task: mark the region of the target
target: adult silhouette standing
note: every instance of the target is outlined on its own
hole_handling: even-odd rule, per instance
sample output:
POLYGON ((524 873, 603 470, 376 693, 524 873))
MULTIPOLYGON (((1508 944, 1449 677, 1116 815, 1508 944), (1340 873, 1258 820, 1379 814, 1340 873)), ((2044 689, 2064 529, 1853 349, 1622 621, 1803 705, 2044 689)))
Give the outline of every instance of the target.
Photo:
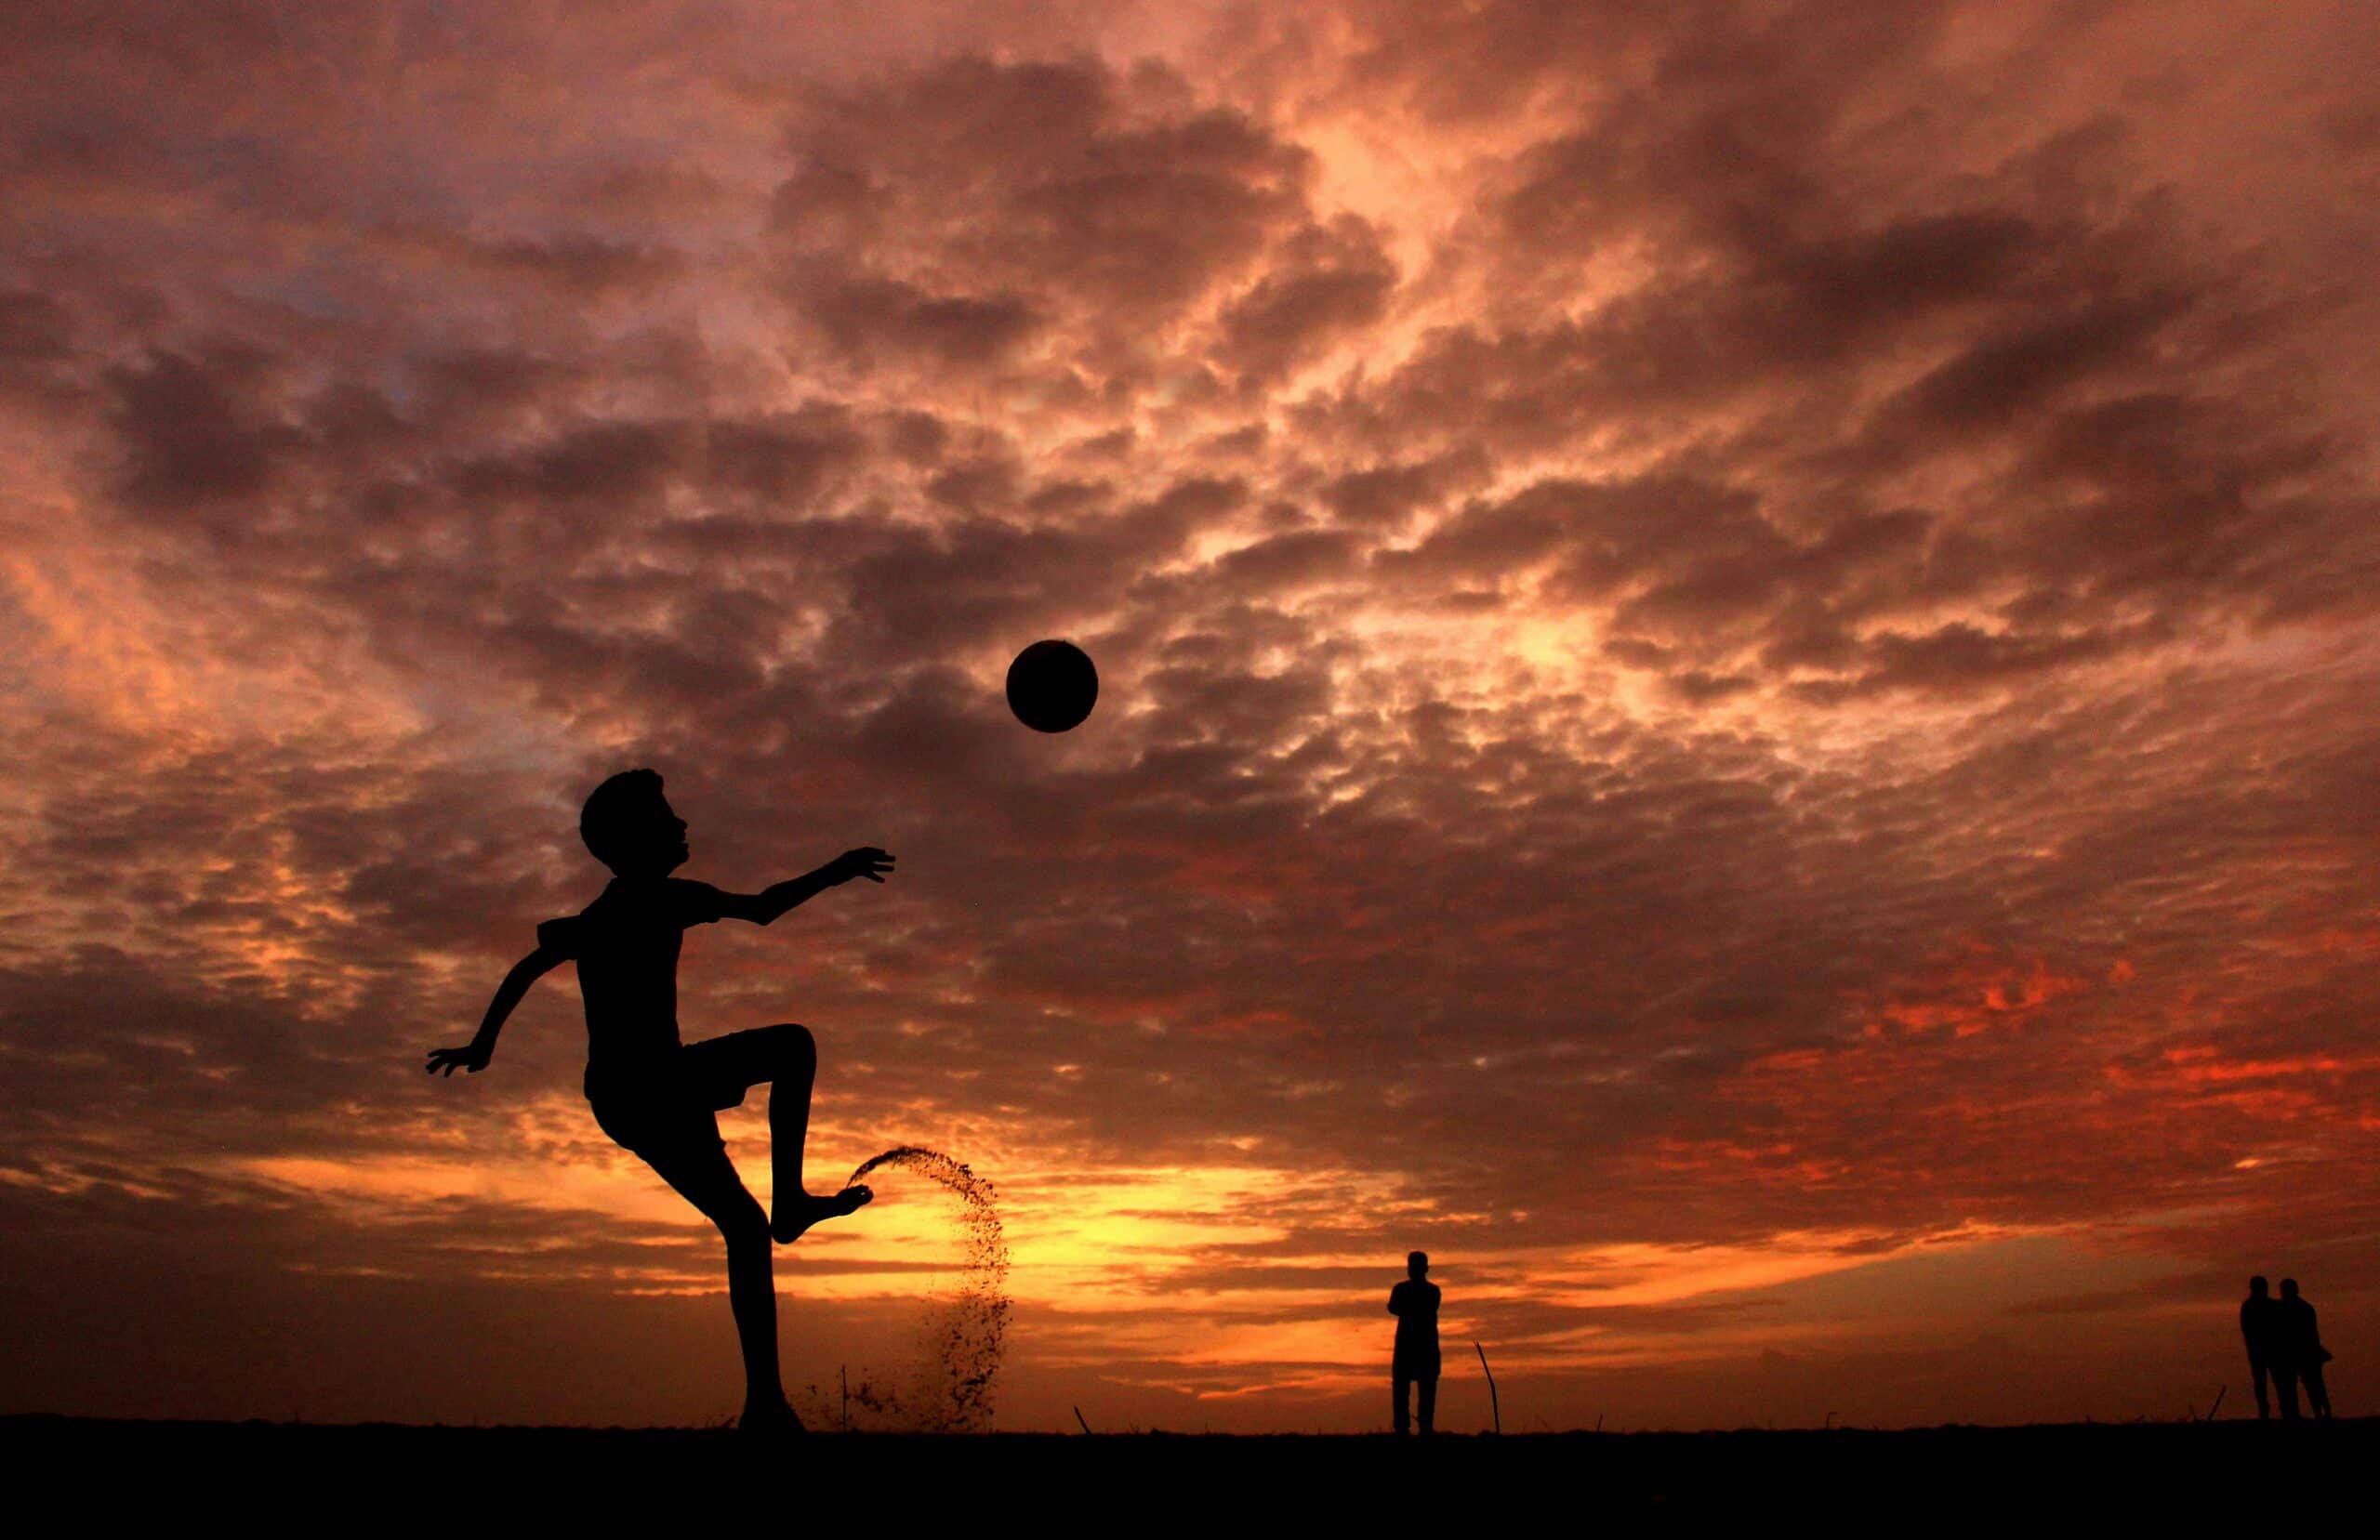
MULTIPOLYGON (((2278 1333, 2295 1382, 2303 1382, 2308 1412, 2315 1417, 2327 1419, 2332 1415, 2322 1367, 2332 1355, 2320 1345, 2317 1314, 2311 1304, 2301 1296, 2296 1280, 2284 1278, 2281 1285, 2281 1299, 2277 1302, 2278 1333)), ((2296 1383, 2287 1383, 2283 1389, 2284 1416, 2296 1416, 2296 1383)))
POLYGON ((1408 1400, 1418 1388, 1418 1415, 1420 1435, 1434 1433, 1435 1401, 1441 1364, 1437 1331, 1437 1318, 1442 1291, 1426 1278, 1430 1259, 1419 1250, 1408 1254, 1408 1279, 1394 1285, 1386 1309, 1398 1319, 1393 1359, 1394 1431, 1400 1436, 1408 1433, 1408 1400))
POLYGON ((2253 1388, 2260 1421, 2271 1416, 2268 1383, 2273 1356, 2274 1338, 2278 1324, 2278 1302, 2271 1297, 2267 1278, 2259 1274, 2248 1280, 2249 1294, 2241 1306, 2238 1320, 2250 1363, 2253 1388))

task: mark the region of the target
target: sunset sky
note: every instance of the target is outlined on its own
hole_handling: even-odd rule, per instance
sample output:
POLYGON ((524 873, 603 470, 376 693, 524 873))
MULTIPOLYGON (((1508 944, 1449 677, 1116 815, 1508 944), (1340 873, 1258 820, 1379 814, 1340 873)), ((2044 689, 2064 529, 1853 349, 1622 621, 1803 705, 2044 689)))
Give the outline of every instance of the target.
MULTIPOLYGON (((799 1020, 823 1045, 813 1168, 829 1180, 890 1144, 945 1149, 999 1185, 1015 1266, 998 1426, 1346 1430, 1385 1424, 1390 1287, 1419 1245, 1446 1290, 1443 1427, 1486 1425, 1485 1343, 1508 1428, 2156 1418, 2247 1396, 2233 1313, 2249 1272, 2295 1276, 2322 1314, 2341 1414, 2380 1412, 2380 28, 2354 3, 1072 3, 12 4, 0 34, 0 1412, 427 1421, 720 1422, 741 1399, 717 1235, 593 1125, 572 973, 540 983, 483 1075, 425 1078, 424 1051, 467 1039, 505 968, 606 879, 575 837, 577 803, 608 772, 650 764, 692 827, 689 876, 748 890, 872 843, 901 862, 779 922, 689 935, 680 1018, 688 1038, 799 1020), (1102 670, 1099 710, 1071 735, 1029 732, 1000 699, 1009 658, 1040 637, 1073 638, 1102 670)), ((778 1256, 787 1385, 898 1378, 957 1252, 935 1194, 896 1175, 877 1205, 778 1256)), ((756 1191, 768 1180, 759 1095, 725 1126, 756 1191)))

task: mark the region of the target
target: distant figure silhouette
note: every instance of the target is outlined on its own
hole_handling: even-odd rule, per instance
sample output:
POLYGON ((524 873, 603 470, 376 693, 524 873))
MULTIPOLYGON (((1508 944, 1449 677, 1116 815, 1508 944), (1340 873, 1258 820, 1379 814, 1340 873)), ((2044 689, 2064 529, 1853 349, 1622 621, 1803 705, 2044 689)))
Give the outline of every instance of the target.
POLYGON ((2320 1345, 2316 1310, 2301 1295, 2295 1279, 2283 1279, 2277 1307, 2276 1339, 2281 1350, 2281 1394, 2284 1418, 2297 1417, 2297 1384, 2303 1382, 2308 1411, 2319 1419, 2332 1416, 2322 1366, 2334 1356, 2320 1345))
POLYGON ((791 1243, 819 1219, 850 1214, 873 1197, 864 1185, 813 1197, 801 1183, 802 1156, 816 1063, 815 1040, 800 1024, 770 1026, 684 1046, 676 1022, 676 971, 684 928, 732 917, 764 926, 828 888, 861 877, 881 883, 894 858, 874 847, 850 850, 813 872, 747 896, 668 875, 690 858, 686 828, 664 797, 662 777, 648 769, 611 776, 587 798, 579 823, 583 840, 615 877, 584 912, 537 926, 537 945, 503 980, 471 1044, 429 1052, 430 1073, 483 1070, 506 1020, 536 980, 565 962, 576 962, 589 1039, 585 1090, 597 1122, 609 1137, 636 1154, 719 1228, 726 1243, 731 1309, 738 1329, 747 1382, 741 1428, 800 1432, 801 1426, 784 1396, 778 1365, 771 1242, 791 1243), (769 1083, 774 1215, 765 1216, 728 1159, 715 1116, 760 1083, 769 1083))
POLYGON ((1437 1330, 1437 1315, 1441 1300, 1441 1289, 1425 1280, 1429 1263, 1426 1254, 1418 1250, 1408 1254, 1408 1278, 1394 1286, 1386 1309, 1398 1319, 1393 1359, 1394 1431, 1400 1436, 1408 1433, 1410 1388, 1418 1386, 1419 1433, 1425 1436, 1434 1433, 1435 1400, 1441 1365, 1437 1330))
POLYGON ((2278 1302, 2269 1296, 2268 1280, 2262 1274, 2249 1279, 2249 1296, 2241 1304, 2239 1316, 2240 1327, 2250 1362, 2254 1396, 2258 1408, 2259 1420, 2268 1420, 2270 1414, 2268 1381, 2273 1358, 2274 1338, 2279 1326, 2278 1302))

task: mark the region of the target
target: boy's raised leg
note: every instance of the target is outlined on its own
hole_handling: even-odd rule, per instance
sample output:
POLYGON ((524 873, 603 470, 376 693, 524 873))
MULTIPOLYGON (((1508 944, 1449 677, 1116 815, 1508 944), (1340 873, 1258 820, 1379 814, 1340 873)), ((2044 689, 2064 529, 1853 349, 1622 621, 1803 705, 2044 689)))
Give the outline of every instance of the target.
POLYGON ((790 1244, 821 1219, 848 1215, 872 1199, 870 1189, 856 1185, 828 1196, 813 1196, 807 1191, 802 1177, 809 1114, 817 1065, 815 1040, 806 1027, 789 1023, 764 1028, 750 1035, 761 1039, 764 1062, 758 1066, 771 1085, 768 1112, 772 1139, 773 1210, 770 1231, 777 1244, 790 1244))

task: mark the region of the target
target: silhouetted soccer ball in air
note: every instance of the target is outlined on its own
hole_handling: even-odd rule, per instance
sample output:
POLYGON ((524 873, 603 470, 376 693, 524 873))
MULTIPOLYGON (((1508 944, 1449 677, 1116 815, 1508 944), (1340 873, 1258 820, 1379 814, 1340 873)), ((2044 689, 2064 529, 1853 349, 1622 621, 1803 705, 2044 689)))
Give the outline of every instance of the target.
POLYGON ((1064 640, 1046 639, 1028 645, 1013 660, 1006 677, 1006 696, 1016 718, 1036 731, 1050 733, 1068 731, 1090 716, 1098 695, 1098 677, 1091 659, 1079 648, 1064 640))

